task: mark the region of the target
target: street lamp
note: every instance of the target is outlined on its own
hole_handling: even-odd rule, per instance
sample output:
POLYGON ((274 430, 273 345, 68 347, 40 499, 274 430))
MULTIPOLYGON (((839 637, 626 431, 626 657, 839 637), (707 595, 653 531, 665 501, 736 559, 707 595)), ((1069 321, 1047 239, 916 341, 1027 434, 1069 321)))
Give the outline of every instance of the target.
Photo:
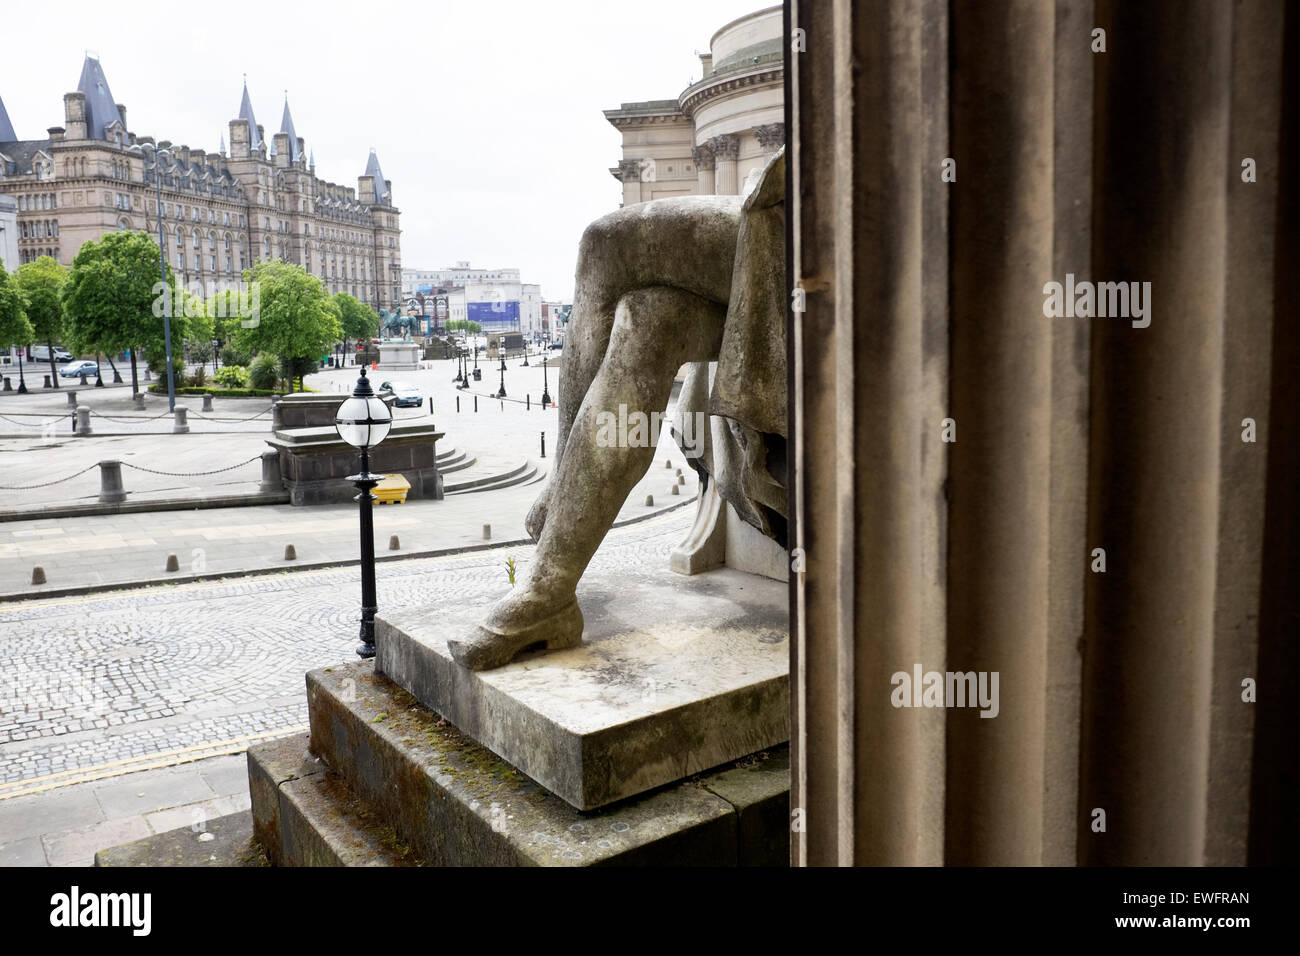
POLYGON ((340 404, 335 421, 336 429, 343 440, 361 450, 361 472, 345 479, 353 482, 360 492, 356 499, 360 504, 360 533, 362 584, 362 614, 360 626, 360 642, 355 652, 364 660, 375 656, 374 617, 377 610, 372 502, 376 497, 370 492, 384 477, 370 473, 369 451, 385 438, 391 426, 392 417, 387 405, 375 395, 363 366, 352 396, 340 404))
MULTIPOLYGON (((160 277, 165 287, 167 278, 166 273, 166 249, 163 226, 161 174, 159 159, 161 155, 174 156, 171 150, 154 146, 153 170, 156 186, 156 205, 158 236, 160 256, 160 277)), ((169 411, 175 412, 175 388, 170 329, 170 308, 164 310, 164 329, 167 370, 169 411)), ((138 152, 143 158, 144 152, 140 145, 128 146, 127 151, 138 152)))
POLYGON ((500 363, 501 383, 499 391, 496 396, 500 399, 506 397, 506 392, 504 384, 504 376, 506 369, 504 344, 502 344, 500 351, 501 365, 500 363))
POLYGON ((549 395, 548 380, 548 375, 549 355, 545 355, 543 363, 544 375, 544 390, 542 396, 543 409, 547 408, 551 403, 551 396, 549 395))
POLYGON ((23 353, 27 346, 20 345, 18 353, 20 378, 18 393, 23 394, 28 392, 25 382, 23 367, 23 353))

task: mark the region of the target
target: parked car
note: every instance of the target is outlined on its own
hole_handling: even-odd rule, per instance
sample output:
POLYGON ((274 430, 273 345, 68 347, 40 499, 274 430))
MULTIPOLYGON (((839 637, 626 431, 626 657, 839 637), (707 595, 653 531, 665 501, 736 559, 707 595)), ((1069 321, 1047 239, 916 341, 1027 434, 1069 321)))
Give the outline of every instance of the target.
MULTIPOLYGON (((36 362, 48 362, 50 357, 50 350, 48 346, 42 345, 33 345, 28 348, 28 360, 36 362)), ((66 349, 60 346, 55 346, 53 350, 55 360, 58 364, 73 361, 73 355, 66 349)))
POLYGON ((408 383, 398 381, 394 382, 381 382, 380 389, 392 392, 395 396, 394 405, 398 407, 418 407, 424 405, 424 399, 421 392, 408 383))
POLYGON ((549 347, 550 350, 562 350, 563 346, 563 341, 552 343, 549 347))
POLYGON ((97 363, 91 360, 80 360, 69 362, 59 369, 58 374, 62 377, 77 377, 83 374, 89 378, 99 376, 99 367, 97 363))

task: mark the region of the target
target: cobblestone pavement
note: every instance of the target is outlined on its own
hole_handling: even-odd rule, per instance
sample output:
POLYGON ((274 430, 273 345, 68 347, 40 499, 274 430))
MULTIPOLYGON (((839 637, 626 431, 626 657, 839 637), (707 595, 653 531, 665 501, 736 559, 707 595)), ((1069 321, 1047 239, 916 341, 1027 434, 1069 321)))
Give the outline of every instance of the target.
MULTIPOLYGON (((0 801, 49 787, 245 749, 249 738, 293 732, 306 725, 304 672, 354 658, 361 591, 356 567, 296 572, 15 603, 0 609, 0 801)), ((515 546, 463 554, 380 564, 377 572, 380 613, 440 602, 486 603, 508 589, 504 560, 511 555, 526 570, 534 548, 515 546)), ((591 567, 634 576, 662 568, 694 517, 689 506, 611 531, 591 567)))

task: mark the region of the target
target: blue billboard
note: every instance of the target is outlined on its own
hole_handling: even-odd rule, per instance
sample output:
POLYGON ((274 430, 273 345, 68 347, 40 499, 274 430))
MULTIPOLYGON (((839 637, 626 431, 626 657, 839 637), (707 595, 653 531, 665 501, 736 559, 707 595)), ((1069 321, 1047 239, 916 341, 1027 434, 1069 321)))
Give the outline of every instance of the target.
POLYGON ((520 305, 518 301, 493 301, 489 302, 467 302, 467 319, 480 324, 483 332, 519 331, 520 327, 520 305))

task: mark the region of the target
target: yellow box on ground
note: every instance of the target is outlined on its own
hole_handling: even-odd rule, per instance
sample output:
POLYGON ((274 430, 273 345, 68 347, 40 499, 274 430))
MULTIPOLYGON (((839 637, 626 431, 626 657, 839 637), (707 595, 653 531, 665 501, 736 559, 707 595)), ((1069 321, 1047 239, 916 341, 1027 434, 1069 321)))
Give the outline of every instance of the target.
POLYGON ((386 474, 383 479, 373 490, 379 504, 394 503, 405 503, 410 487, 409 481, 400 474, 386 474))

